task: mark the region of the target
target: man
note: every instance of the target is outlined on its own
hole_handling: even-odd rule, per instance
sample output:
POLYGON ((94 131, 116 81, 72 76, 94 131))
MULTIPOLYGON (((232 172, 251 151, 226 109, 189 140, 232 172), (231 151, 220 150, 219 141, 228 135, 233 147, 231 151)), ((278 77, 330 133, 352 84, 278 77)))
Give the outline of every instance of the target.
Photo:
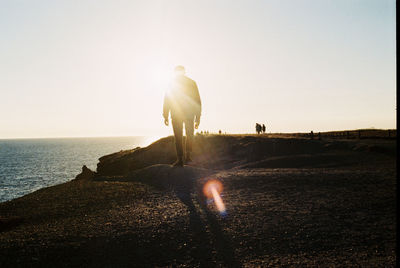
POLYGON ((255 129, 256 127, 256 133, 259 134, 260 134, 261 130, 261 125, 257 123, 256 124, 255 129))
POLYGON ((191 157, 192 147, 194 132, 194 127, 197 129, 200 123, 201 109, 201 102, 198 89, 196 83, 185 75, 185 70, 183 66, 177 66, 175 69, 175 77, 170 88, 166 94, 164 99, 163 112, 164 122, 167 127, 169 124, 169 114, 171 114, 172 123, 175 139, 177 159, 173 166, 184 166, 183 151, 183 123, 185 126, 186 137, 185 152, 185 162, 188 163, 192 160, 191 157))

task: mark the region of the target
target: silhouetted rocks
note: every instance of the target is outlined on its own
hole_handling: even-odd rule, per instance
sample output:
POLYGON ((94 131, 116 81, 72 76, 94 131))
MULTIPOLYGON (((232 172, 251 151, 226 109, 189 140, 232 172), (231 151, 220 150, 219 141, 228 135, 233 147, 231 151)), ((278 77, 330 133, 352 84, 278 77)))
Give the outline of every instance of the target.
MULTIPOLYGON (((373 153, 392 154, 393 146, 384 142, 377 141, 369 145, 370 150, 363 150, 360 141, 317 140, 290 138, 267 138, 263 136, 226 136, 216 135, 204 136, 200 135, 194 137, 194 143, 191 166, 212 170, 223 170, 241 166, 254 162, 268 160, 280 156, 281 166, 296 168, 301 167, 303 162, 309 167, 333 166, 342 163, 346 165, 351 164, 360 164, 375 158, 373 153), (304 155, 300 158, 292 158, 297 155, 304 155), (364 154, 368 152, 373 154, 364 154)), ((138 170, 155 165, 164 164, 168 165, 173 163, 175 159, 174 138, 170 136, 159 140, 144 148, 122 151, 101 157, 98 164, 96 174, 88 171, 82 173, 84 177, 94 176, 99 177, 126 177, 138 170)))
POLYGON ((106 176, 113 175, 120 176, 129 174, 131 171, 157 164, 170 164, 175 161, 176 157, 174 139, 171 135, 170 137, 163 138, 144 148, 139 148, 131 150, 123 151, 104 156, 99 159, 99 163, 97 165, 97 172, 99 176, 106 176))
POLYGON ((88 168, 87 168, 85 164, 82 168, 82 172, 76 176, 75 180, 90 180, 94 178, 95 174, 95 172, 94 172, 88 168))

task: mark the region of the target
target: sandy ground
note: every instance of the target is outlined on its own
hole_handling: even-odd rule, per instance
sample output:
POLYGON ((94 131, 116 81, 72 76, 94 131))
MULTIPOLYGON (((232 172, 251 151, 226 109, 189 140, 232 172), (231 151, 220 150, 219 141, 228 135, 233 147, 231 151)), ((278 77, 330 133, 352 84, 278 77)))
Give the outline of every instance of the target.
POLYGON ((0 203, 0 267, 153 267, 176 266, 199 267, 223 267, 310 266, 333 267, 337 266, 394 267, 396 260, 396 174, 395 157, 377 156, 367 165, 345 165, 338 167, 326 167, 268 168, 271 162, 259 161, 249 167, 244 166, 216 171, 196 166, 186 166, 182 169, 173 168, 167 165, 158 165, 134 172, 128 176, 98 177, 93 180, 76 180, 63 184, 43 189, 13 201, 0 203), (204 183, 211 178, 221 181, 224 187, 222 198, 227 209, 225 216, 217 211, 214 202, 205 199, 202 190, 204 183))

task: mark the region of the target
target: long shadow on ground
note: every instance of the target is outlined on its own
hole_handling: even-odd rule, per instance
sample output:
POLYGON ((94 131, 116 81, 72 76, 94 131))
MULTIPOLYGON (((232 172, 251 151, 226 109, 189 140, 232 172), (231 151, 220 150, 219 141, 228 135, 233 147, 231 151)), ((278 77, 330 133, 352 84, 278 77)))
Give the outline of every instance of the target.
POLYGON ((223 218, 211 211, 207 206, 207 201, 202 192, 202 185, 214 171, 190 166, 180 167, 173 167, 169 165, 162 164, 158 164, 136 171, 125 177, 117 180, 143 183, 155 188, 160 191, 173 192, 176 197, 185 205, 189 213, 189 226, 187 244, 190 256, 202 267, 206 267, 217 263, 229 267, 238 267, 240 264, 235 257, 235 253, 230 239, 221 227, 220 222, 223 218))

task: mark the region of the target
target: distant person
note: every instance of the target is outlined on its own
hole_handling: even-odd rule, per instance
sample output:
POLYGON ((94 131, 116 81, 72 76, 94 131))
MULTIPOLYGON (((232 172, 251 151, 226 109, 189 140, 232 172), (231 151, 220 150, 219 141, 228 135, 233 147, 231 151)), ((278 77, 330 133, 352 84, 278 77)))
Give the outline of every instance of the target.
POLYGON ((261 130, 261 125, 257 123, 256 124, 256 133, 259 134, 260 134, 261 130))
POLYGON ((265 133, 266 131, 266 127, 264 123, 262 126, 262 132, 265 133))
POLYGON ((172 125, 174 133, 176 149, 177 159, 173 166, 183 166, 184 162, 183 155, 185 147, 185 162, 188 163, 192 161, 191 157, 194 132, 194 128, 198 129, 200 123, 201 109, 201 101, 197 85, 194 81, 185 75, 185 68, 182 66, 175 66, 175 77, 169 89, 164 98, 163 112, 164 122, 167 127, 169 124, 169 114, 171 114, 172 125), (186 141, 185 145, 183 145, 183 125, 185 125, 186 141))
POLYGON ((220 136, 222 133, 222 131, 220 129, 219 132, 220 136))

